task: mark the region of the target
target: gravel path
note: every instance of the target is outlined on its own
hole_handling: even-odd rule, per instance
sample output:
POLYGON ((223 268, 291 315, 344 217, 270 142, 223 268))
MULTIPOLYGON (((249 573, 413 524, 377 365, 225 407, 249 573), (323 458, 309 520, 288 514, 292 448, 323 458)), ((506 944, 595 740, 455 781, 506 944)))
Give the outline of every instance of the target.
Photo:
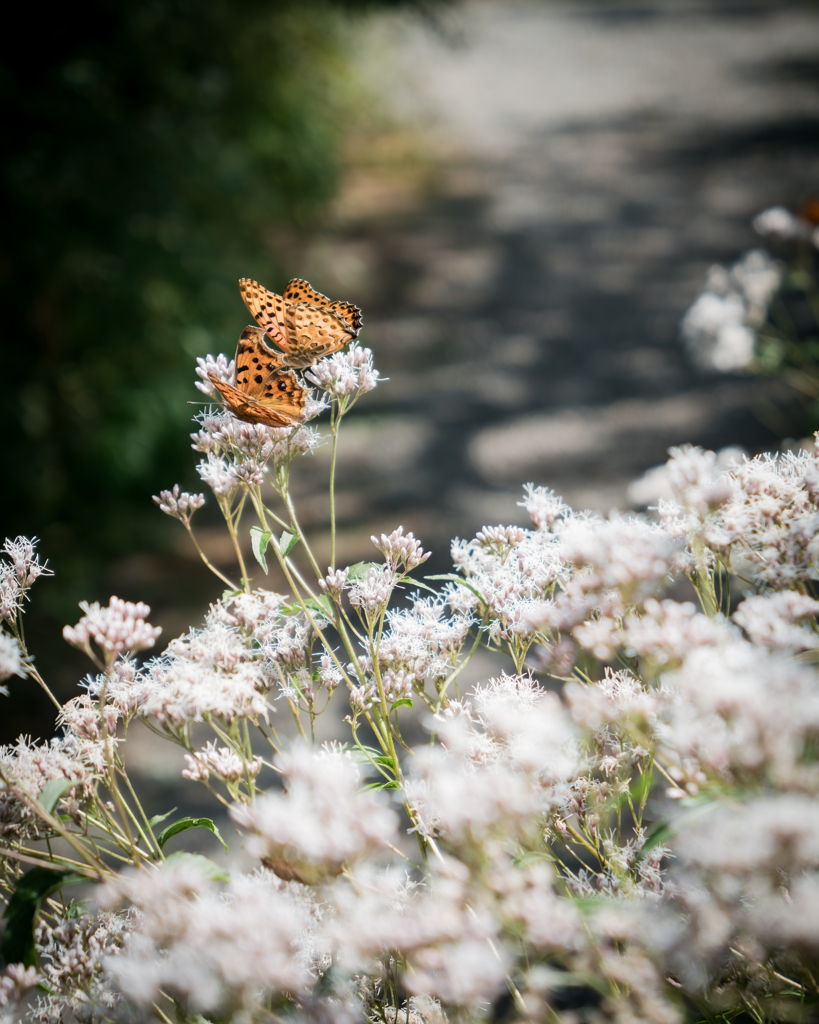
POLYGON ((347 553, 362 558, 371 529, 405 522, 446 557, 449 539, 489 522, 524 520, 515 504, 525 481, 552 486, 574 505, 602 510, 626 506, 625 486, 678 442, 767 448, 791 428, 777 388, 756 379, 707 375, 691 367, 678 341, 678 323, 714 261, 730 262, 758 242, 749 219, 766 205, 798 203, 819 184, 819 8, 789 3, 600 2, 524 3, 506 1, 462 4, 447 16, 440 33, 409 19, 385 18, 363 45, 364 58, 396 112, 425 125, 426 138, 445 157, 435 190, 402 210, 400 195, 376 175, 352 177, 337 226, 312 243, 304 262, 330 290, 360 302, 365 311, 365 337, 389 382, 364 400, 349 430, 339 474, 347 553))

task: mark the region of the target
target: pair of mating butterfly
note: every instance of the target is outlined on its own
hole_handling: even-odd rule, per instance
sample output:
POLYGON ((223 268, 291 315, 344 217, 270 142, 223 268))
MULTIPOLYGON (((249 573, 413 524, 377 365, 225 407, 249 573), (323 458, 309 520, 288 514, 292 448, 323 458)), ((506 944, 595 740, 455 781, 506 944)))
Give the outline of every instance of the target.
POLYGON ((321 359, 342 349, 358 335, 361 327, 361 312, 355 305, 339 301, 333 302, 300 279, 290 280, 281 296, 269 291, 253 280, 244 278, 238 283, 242 297, 259 326, 247 326, 239 339, 235 359, 235 386, 226 383, 211 373, 209 379, 221 394, 228 409, 240 420, 275 427, 286 427, 302 420, 309 389, 302 384, 291 368, 306 369, 321 359), (266 344, 265 334, 277 347, 279 351, 266 344))

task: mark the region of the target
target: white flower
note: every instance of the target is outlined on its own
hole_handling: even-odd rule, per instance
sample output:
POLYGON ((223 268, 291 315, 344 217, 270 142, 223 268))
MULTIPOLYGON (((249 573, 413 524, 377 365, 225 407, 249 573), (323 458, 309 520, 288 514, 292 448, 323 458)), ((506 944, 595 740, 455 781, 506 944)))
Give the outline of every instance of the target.
POLYGON ((253 639, 215 619, 205 629, 196 630, 170 643, 165 653, 148 664, 136 678, 131 689, 135 705, 142 716, 153 719, 157 724, 171 732, 191 722, 200 721, 211 715, 229 722, 245 717, 267 719, 270 709, 265 697, 274 677, 265 655, 253 646, 253 639))
POLYGON ((778 235, 784 238, 792 238, 804 233, 803 223, 784 207, 776 206, 764 210, 753 219, 753 228, 762 236, 778 235))
POLYGON ((349 600, 352 605, 361 609, 368 617, 375 617, 385 610, 395 585, 395 571, 389 562, 381 566, 373 566, 368 569, 364 578, 357 581, 349 588, 349 600))
POLYGON ((527 483, 524 489, 526 497, 518 505, 525 508, 529 513, 535 526, 539 529, 551 529, 555 523, 564 518, 572 512, 571 508, 551 490, 544 487, 537 487, 531 483, 527 483))
POLYGON ((85 651, 93 660, 94 656, 90 645, 93 640, 104 653, 106 662, 111 663, 113 658, 125 651, 138 651, 153 647, 162 627, 153 627, 145 620, 151 608, 143 603, 126 602, 112 595, 108 606, 102 607, 97 603, 80 602, 80 607, 86 613, 74 627, 64 626, 63 636, 68 643, 85 651))
POLYGON ((333 875, 339 872, 343 863, 368 851, 381 849, 396 841, 397 816, 384 803, 377 793, 361 791, 361 773, 349 753, 328 749, 315 753, 306 748, 297 747, 277 760, 287 786, 284 793, 269 792, 249 805, 235 805, 229 810, 234 820, 251 834, 245 845, 249 852, 265 859, 281 872, 285 865, 293 872, 307 872, 313 867, 333 875))
POLYGON ((206 1011, 233 1005, 245 1007, 257 1005, 266 993, 304 994, 312 983, 312 965, 302 950, 311 927, 309 906, 295 898, 269 873, 236 877, 220 891, 202 872, 195 861, 118 877, 100 892, 99 904, 110 907, 127 900, 137 908, 134 928, 122 953, 105 959, 105 967, 121 992, 131 1001, 149 1010, 163 992, 186 1002, 193 1010, 206 1011))
POLYGON ((412 532, 403 535, 403 526, 400 526, 389 535, 381 534, 380 539, 371 536, 372 543, 383 553, 389 564, 396 572, 409 572, 425 561, 430 557, 430 552, 424 552, 420 541, 416 540, 412 532))
POLYGON ((177 483, 171 491, 165 490, 160 492, 159 496, 154 495, 153 500, 163 512, 176 518, 185 523, 189 523, 193 513, 205 503, 204 495, 200 494, 193 495, 186 492, 181 492, 177 483))
POLYGON ((364 393, 375 388, 379 380, 378 371, 373 368, 372 361, 373 356, 370 349, 353 344, 347 352, 339 352, 315 364, 305 375, 307 379, 334 397, 341 398, 364 393))
MULTIPOLYGON (((10 636, 4 632, 0 631, 0 681, 4 681, 13 675, 24 676, 26 671, 23 665, 19 643, 16 638, 10 636)), ((9 692, 4 688, 0 688, 0 692, 9 692)))
POLYGON ((38 542, 36 538, 31 539, 19 535, 15 540, 5 539, 3 552, 9 556, 11 560, 0 559, 0 619, 14 622, 30 587, 40 575, 53 575, 52 571, 34 555, 34 550, 38 542))
POLYGON ((235 372, 235 363, 234 359, 228 360, 222 353, 215 358, 209 354, 204 358, 198 357, 196 361, 198 365, 196 372, 200 380, 195 383, 196 388, 208 396, 213 397, 217 396, 217 390, 209 379, 210 373, 225 383, 233 384, 235 372))
POLYGON ((756 339, 756 333, 745 325, 735 324, 727 324, 717 332, 715 344, 710 354, 710 360, 713 368, 721 372, 729 372, 744 369, 749 365, 753 357, 756 339))
POLYGON ((745 631, 754 644, 775 649, 797 651, 819 647, 819 633, 804 625, 796 624, 807 619, 815 619, 819 609, 819 602, 808 596, 790 591, 784 591, 774 594, 748 597, 738 607, 732 617, 745 631))
POLYGON ((217 747, 215 741, 209 741, 203 750, 196 752, 192 755, 184 755, 189 767, 181 772, 183 776, 194 781, 207 781, 211 771, 229 783, 248 778, 254 778, 260 771, 263 765, 262 757, 242 758, 227 747, 217 747))
POLYGON ((200 462, 197 466, 197 471, 201 479, 210 486, 216 495, 223 495, 228 494, 238 486, 240 482, 235 466, 222 456, 215 455, 212 451, 209 451, 207 461, 200 462))

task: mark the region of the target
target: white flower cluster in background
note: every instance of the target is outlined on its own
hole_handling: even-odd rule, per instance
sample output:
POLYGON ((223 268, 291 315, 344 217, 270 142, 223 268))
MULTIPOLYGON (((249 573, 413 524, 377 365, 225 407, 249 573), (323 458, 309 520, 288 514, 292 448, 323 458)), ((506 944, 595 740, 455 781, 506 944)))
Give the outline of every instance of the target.
POLYGON ((710 268, 705 289, 686 313, 681 325, 681 334, 693 359, 704 368, 727 372, 746 369, 754 357, 756 333, 766 320, 769 304, 779 287, 785 267, 761 248, 748 252, 729 269, 717 264, 710 268))
POLYGON ((761 235, 767 237, 772 236, 784 239, 806 239, 815 247, 819 248, 819 228, 809 220, 794 214, 783 206, 776 206, 767 209, 755 217, 753 221, 754 229, 761 235))

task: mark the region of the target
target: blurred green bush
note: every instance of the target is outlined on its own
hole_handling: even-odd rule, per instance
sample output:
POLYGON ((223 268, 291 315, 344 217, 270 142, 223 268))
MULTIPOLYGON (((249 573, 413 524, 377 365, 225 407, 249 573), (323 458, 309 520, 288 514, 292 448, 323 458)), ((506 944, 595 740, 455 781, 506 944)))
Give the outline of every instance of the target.
POLYGON ((40 534, 43 554, 82 576, 89 557, 161 546, 165 524, 150 502, 151 493, 189 477, 191 462, 184 440, 192 412, 194 356, 232 348, 244 322, 235 281, 246 274, 275 284, 299 268, 278 266, 265 239, 280 226, 307 225, 337 185, 339 147, 361 101, 354 74, 350 8, 399 5, 257 0, 98 0, 64 8, 63 16, 40 18, 34 50, 7 32, 0 59, 3 236, 0 251, 6 395, 0 406, 5 453, 4 535, 40 534))

